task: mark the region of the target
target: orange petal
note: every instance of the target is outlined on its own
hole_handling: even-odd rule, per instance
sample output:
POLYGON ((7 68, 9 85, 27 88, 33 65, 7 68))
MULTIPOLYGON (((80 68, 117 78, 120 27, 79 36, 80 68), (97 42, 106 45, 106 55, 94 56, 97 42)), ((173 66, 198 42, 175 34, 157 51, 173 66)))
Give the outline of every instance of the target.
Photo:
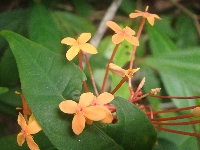
POLYGON ((17 142, 19 146, 22 146, 23 142, 24 144, 25 138, 21 132, 17 135, 17 142))
POLYGON ((91 37, 91 33, 82 33, 78 38, 79 42, 82 43, 86 43, 88 40, 89 42, 89 40, 91 37))
POLYGON ((131 27, 126 26, 125 28, 125 32, 128 34, 133 35, 135 35, 135 31, 130 28, 131 27))
POLYGON ((133 13, 129 14, 130 19, 131 18, 135 18, 139 16, 143 16, 144 15, 140 12, 138 13, 133 13))
POLYGON ((85 108, 84 109, 84 116, 85 116, 89 119, 94 121, 98 121, 104 119, 106 115, 104 111, 101 106, 90 106, 85 108))
POLYGON ((118 33, 112 36, 112 40, 114 44, 118 44, 124 40, 124 35, 120 33, 118 33))
POLYGON ((122 31, 122 30, 115 22, 111 21, 107 21, 106 24, 106 25, 116 32, 117 33, 122 31))
POLYGON ((109 66, 109 70, 113 73, 121 77, 124 77, 125 75, 125 70, 118 66, 112 63, 110 63, 109 66))
POLYGON ((104 106, 101 107, 104 109, 104 110, 106 114, 106 117, 102 120, 100 120, 104 123, 111 123, 113 119, 113 116, 109 109, 104 106))
POLYGON ((91 54, 95 54, 98 53, 95 47, 92 45, 88 43, 87 43, 80 45, 80 49, 86 52, 91 54))
POLYGON ((74 133, 78 135, 82 132, 85 127, 85 117, 81 114, 83 113, 77 113, 74 117, 72 121, 72 128, 74 133))
POLYGON ((40 150, 38 145, 34 142, 33 137, 31 135, 27 135, 26 138, 27 143, 29 148, 32 150, 40 150))
POLYGON ((73 45, 77 42, 75 39, 68 37, 66 38, 64 38, 61 42, 62 44, 73 45))
POLYGON ((153 17, 160 20, 162 19, 157 15, 155 14, 151 14, 151 17, 153 17))
POLYGON ((154 24, 154 17, 147 17, 147 19, 149 23, 149 24, 153 26, 154 24))
POLYGON ((85 118, 87 124, 92 124, 93 122, 93 121, 87 118, 85 118))
POLYGON ((126 40, 130 43, 136 46, 139 46, 139 42, 137 38, 133 36, 127 34, 125 37, 126 40))
POLYGON ((89 106, 95 97, 93 94, 94 93, 89 92, 81 94, 79 102, 80 107, 81 106, 85 106, 83 107, 88 106, 89 106))
POLYGON ((64 100, 66 101, 62 101, 59 105, 60 110, 65 113, 72 114, 76 113, 76 112, 78 108, 77 103, 75 101, 71 100, 64 100))
POLYGON ((103 105, 108 103, 112 101, 114 98, 114 96, 112 94, 105 92, 101 94, 97 97, 96 101, 99 105, 103 105))
POLYGON ((69 61, 70 61, 77 55, 80 50, 79 46, 73 46, 67 51, 66 56, 69 61))
POLYGON ((41 127, 38 123, 33 115, 31 115, 29 119, 29 123, 26 129, 27 133, 32 134, 38 133, 41 129, 41 127))
POLYGON ((20 113, 19 112, 18 119, 18 124, 22 127, 20 128, 25 129, 27 125, 27 124, 22 114, 20 113))

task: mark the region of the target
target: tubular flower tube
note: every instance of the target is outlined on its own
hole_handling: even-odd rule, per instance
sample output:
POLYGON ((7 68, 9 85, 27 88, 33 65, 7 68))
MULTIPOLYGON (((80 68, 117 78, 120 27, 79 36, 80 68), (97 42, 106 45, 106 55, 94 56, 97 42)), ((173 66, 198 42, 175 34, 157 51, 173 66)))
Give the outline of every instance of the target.
POLYGON ((134 73, 140 69, 141 68, 133 69, 129 69, 127 70, 123 69, 120 67, 112 63, 109 64, 109 69, 110 71, 118 76, 122 77, 127 76, 129 78, 131 78, 134 73))
POLYGON ((113 116, 109 109, 105 106, 104 105, 110 102, 114 99, 114 96, 112 94, 105 92, 99 95, 99 96, 94 98, 91 104, 93 106, 101 106, 105 112, 106 116, 105 118, 101 120, 102 122, 107 123, 111 123, 113 119, 113 116))
POLYGON ((127 26, 123 29, 120 28, 115 22, 111 21, 107 21, 106 24, 109 27, 113 30, 114 30, 116 34, 112 36, 112 40, 114 44, 118 44, 120 43, 125 39, 132 44, 136 46, 139 46, 139 42, 137 38, 132 35, 135 35, 135 31, 131 29, 131 28, 127 26))
POLYGON ((89 93, 85 93, 81 94, 79 101, 79 103, 74 102, 76 101, 70 100, 66 100, 60 103, 59 106, 60 110, 64 112, 65 113, 71 114, 75 114, 73 119, 72 122, 72 129, 74 133, 78 135, 82 132, 85 127, 86 118, 87 119, 94 121, 98 121, 104 119, 106 116, 106 114, 104 110, 101 106, 90 106, 90 105, 95 97, 91 92, 87 92, 89 93))
POLYGON ((88 43, 86 43, 91 37, 91 33, 83 33, 76 39, 78 40, 72 39, 74 38, 68 37, 64 38, 61 42, 63 44, 69 45, 72 47, 67 51, 66 56, 66 57, 69 61, 71 60, 77 55, 80 50, 81 50, 88 53, 93 54, 94 54, 98 53, 95 47, 92 45, 88 43))
POLYGON ((31 134, 34 134, 40 131, 41 129, 40 125, 37 122, 33 115, 31 115, 29 119, 28 124, 26 122, 22 114, 20 113, 19 112, 18 119, 18 123, 21 127, 22 128, 21 132, 17 135, 17 142, 19 146, 22 146, 23 142, 24 144, 25 139, 26 139, 28 146, 31 150, 39 150, 39 149, 38 145, 34 142, 33 137, 32 138, 31 134))
POLYGON ((15 93, 18 94, 20 94, 22 102, 23 108, 19 108, 19 107, 16 108, 17 110, 22 109, 23 110, 23 114, 26 121, 27 123, 28 121, 27 116, 32 114, 32 112, 29 107, 24 97, 24 95, 19 92, 16 91, 15 93))
POLYGON ((132 13, 128 16, 131 18, 135 18, 139 16, 141 16, 145 18, 146 18, 149 23, 149 24, 153 26, 154 24, 154 22, 155 18, 161 20, 161 19, 158 15, 149 13, 145 11, 146 12, 138 11, 140 10, 135 10, 135 13, 132 13))

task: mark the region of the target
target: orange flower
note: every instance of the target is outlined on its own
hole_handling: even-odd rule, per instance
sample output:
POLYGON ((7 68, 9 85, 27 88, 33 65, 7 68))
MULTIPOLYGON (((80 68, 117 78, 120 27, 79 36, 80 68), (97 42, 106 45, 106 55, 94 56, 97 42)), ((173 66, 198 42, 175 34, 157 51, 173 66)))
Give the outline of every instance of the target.
POLYGON ((112 40, 114 44, 118 44, 124 40, 125 39, 129 42, 134 45, 139 46, 139 42, 137 38, 132 35, 135 35, 135 31, 131 29, 131 28, 127 26, 123 29, 120 28, 115 22, 111 21, 107 21, 106 24, 109 27, 113 30, 114 30, 116 34, 112 36, 112 40))
POLYGON ((145 18, 147 18, 147 20, 149 23, 150 24, 153 26, 154 24, 154 18, 161 20, 161 19, 158 15, 149 13, 147 11, 143 12, 138 10, 135 10, 136 13, 132 13, 128 16, 131 18, 135 18, 139 16, 141 16, 145 18))
POLYGON ((74 38, 68 37, 64 38, 61 42, 62 44, 66 44, 71 46, 71 48, 67 51, 66 56, 69 61, 73 59, 78 53, 81 49, 82 50, 85 52, 92 54, 96 54, 97 52, 96 48, 92 45, 88 43, 86 43, 91 37, 91 33, 82 33, 78 38, 77 40, 73 39, 74 38))
POLYGON ((72 122, 72 129, 74 133, 78 135, 82 132, 85 127, 86 118, 93 121, 98 121, 104 119, 106 115, 103 108, 100 106, 90 106, 91 103, 95 97, 91 92, 87 92, 89 93, 85 93, 81 94, 80 99, 78 105, 75 101, 71 100, 66 100, 60 103, 59 106, 60 110, 64 112, 65 113, 71 114, 75 114, 73 119, 72 122))
POLYGON ((93 106, 101 106, 104 110, 106 114, 106 117, 102 120, 101 121, 105 123, 111 123, 113 119, 113 116, 109 109, 106 107, 104 105, 110 102, 114 99, 114 96, 112 94, 105 92, 99 95, 99 96, 94 98, 91 104, 93 106))
POLYGON ((21 132, 17 135, 17 142, 19 146, 23 146, 22 145, 24 142, 26 138, 26 140, 28 145, 31 150, 39 150, 39 149, 38 145, 34 142, 33 137, 32 138, 31 134, 34 134, 40 131, 41 129, 40 125, 37 122, 33 115, 30 116, 28 123, 28 126, 22 114, 20 113, 19 112, 18 119, 18 123, 21 127, 22 128, 21 132))
POLYGON ((120 67, 112 63, 110 63, 109 66, 109 70, 113 73, 121 77, 128 76, 126 77, 131 78, 134 73, 140 69, 141 68, 133 69, 129 69, 127 70, 123 69, 120 67))

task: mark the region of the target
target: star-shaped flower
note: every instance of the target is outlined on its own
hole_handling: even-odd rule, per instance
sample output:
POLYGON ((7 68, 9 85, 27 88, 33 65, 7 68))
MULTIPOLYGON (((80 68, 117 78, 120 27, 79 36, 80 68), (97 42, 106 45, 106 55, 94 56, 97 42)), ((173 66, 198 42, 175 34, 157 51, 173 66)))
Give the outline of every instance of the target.
POLYGON ((113 73, 121 77, 123 77, 128 76, 126 77, 131 78, 134 73, 140 69, 141 68, 134 69, 130 69, 126 70, 112 63, 110 63, 109 66, 109 70, 113 73))
POLYGON ((95 47, 92 45, 88 43, 86 43, 91 37, 91 33, 82 33, 77 39, 76 41, 74 38, 68 37, 64 38, 61 42, 62 44, 66 44, 71 46, 71 48, 67 51, 66 56, 69 61, 73 59, 78 53, 81 50, 88 53, 93 54, 94 54, 98 53, 95 47))
POLYGON ((94 98, 94 95, 90 92, 86 93, 81 94, 80 99, 78 105, 75 101, 71 100, 66 100, 60 103, 59 106, 60 110, 64 112, 65 113, 71 114, 75 114, 73 119, 72 122, 72 129, 74 133, 78 135, 82 132, 85 127, 86 118, 93 121, 98 121, 104 119, 106 116, 104 109, 100 106, 90 106, 94 98))
POLYGON ((104 110, 106 114, 106 117, 102 120, 101 121, 105 123, 111 123, 113 119, 113 116, 109 109, 106 107, 104 105, 111 102, 114 98, 114 96, 112 94, 105 92, 101 94, 97 97, 94 97, 93 101, 92 101, 91 105, 96 106, 101 106, 104 110))
POLYGON ((41 129, 40 125, 37 122, 33 115, 31 115, 29 119, 28 124, 26 122, 22 114, 20 113, 19 112, 18 119, 18 123, 21 127, 22 128, 21 132, 17 135, 17 142, 19 146, 23 146, 22 145, 24 142, 26 138, 26 140, 28 145, 31 150, 39 150, 39 149, 38 145, 34 142, 33 137, 32 138, 31 134, 34 134, 40 131, 41 129))
POLYGON ((107 21, 106 24, 109 27, 113 30, 114 30, 116 34, 115 34, 112 36, 112 40, 114 44, 119 44, 121 42, 125 39, 132 44, 136 46, 139 46, 139 42, 137 38, 132 35, 135 35, 135 31, 131 29, 131 28, 127 26, 123 29, 120 28, 115 22, 111 21, 107 21))
POLYGON ((143 12, 138 10, 135 10, 136 13, 132 13, 128 16, 131 18, 135 18, 139 16, 145 17, 149 23, 149 25, 150 23, 153 27, 154 23, 155 18, 161 20, 161 19, 158 15, 149 13, 147 11, 143 12))

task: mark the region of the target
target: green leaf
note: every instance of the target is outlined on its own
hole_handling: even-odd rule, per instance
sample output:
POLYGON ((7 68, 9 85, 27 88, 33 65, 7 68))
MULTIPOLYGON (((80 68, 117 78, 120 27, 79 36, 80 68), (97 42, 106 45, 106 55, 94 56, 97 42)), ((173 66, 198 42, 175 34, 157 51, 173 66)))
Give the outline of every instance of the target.
POLYGON ((6 87, 0 87, 0 94, 2 94, 8 92, 9 89, 6 87))
POLYGON ((153 25, 153 27, 149 25, 147 25, 147 30, 149 37, 149 42, 151 51, 153 55, 157 55, 169 52, 175 51, 177 50, 176 46, 170 38, 160 30, 156 28, 153 25))
MULTIPOLYGON (((26 24, 27 20, 27 15, 25 15, 29 13, 29 10, 27 9, 16 9, 18 10, 8 11, 0 14, 0 31, 5 30, 17 31, 19 28, 26 24)), ((1 36, 0 38, 0 49, 1 49, 6 45, 6 41, 1 36)))
POLYGON ((30 21, 30 39, 35 42, 45 47, 46 47, 55 52, 61 54, 62 48, 60 33, 50 13, 47 9, 46 7, 39 3, 36 3, 33 8, 32 11, 30 21))
POLYGON ((11 49, 9 48, 7 48, 4 53, 3 56, 0 61, 0 86, 12 86, 19 82, 19 76, 17 67, 16 62, 12 53, 11 49))
POLYGON ((184 13, 180 14, 182 15, 179 15, 176 21, 177 34, 178 36, 176 45, 181 49, 184 48, 184 49, 187 48, 197 46, 200 40, 196 27, 194 21, 191 17, 184 13))
MULTIPOLYGON (((14 135, 10 135, 5 137, 0 138, 0 144, 2 149, 3 147, 3 150, 30 150, 28 146, 26 140, 22 146, 19 146, 17 143, 17 136, 15 133, 14 135)), ((33 134, 34 140, 38 145, 41 150, 56 150, 56 149, 51 143, 47 137, 45 136, 44 132, 40 131, 38 134, 34 135, 33 134)))
MULTIPOLYGON (((161 77, 165 87, 166 88, 169 95, 174 96, 189 96, 196 95, 199 90, 200 80, 199 81, 200 71, 199 73, 200 68, 199 64, 200 52, 200 48, 193 48, 195 49, 191 49, 169 53, 168 53, 164 55, 159 55, 155 57, 150 57, 144 60, 143 63, 148 66, 152 67, 158 71, 161 77)), ((176 102, 177 106, 182 107, 194 104, 194 100, 177 100, 176 102)))
POLYGON ((78 33, 79 34, 80 34, 84 32, 89 32, 94 33, 95 29, 94 25, 90 22, 84 18, 81 17, 68 12, 55 11, 51 13, 55 21, 56 22, 61 34, 63 38, 68 36, 73 37, 76 39, 78 33))
POLYGON ((16 107, 22 107, 22 105, 20 95, 15 94, 15 91, 20 91, 20 89, 18 88, 9 88, 9 91, 0 95, 0 112, 4 114, 6 114, 13 117, 17 117, 17 114, 16 107))
POLYGON ((60 102, 66 99, 70 99, 77 100, 80 93, 82 83, 84 76, 80 70, 74 64, 69 62, 63 57, 49 50, 30 41, 15 33, 7 31, 0 32, 8 41, 16 59, 19 70, 20 78, 23 92, 27 102, 36 118, 41 126, 44 132, 54 145, 59 149, 101 149, 145 149, 152 148, 156 140, 156 131, 144 112, 130 102, 118 97, 117 96, 112 103, 116 106, 117 110, 118 123, 106 125, 101 123, 95 123, 92 125, 87 125, 83 132, 78 136, 72 132, 71 123, 73 115, 67 115, 60 111, 58 106, 60 102))

